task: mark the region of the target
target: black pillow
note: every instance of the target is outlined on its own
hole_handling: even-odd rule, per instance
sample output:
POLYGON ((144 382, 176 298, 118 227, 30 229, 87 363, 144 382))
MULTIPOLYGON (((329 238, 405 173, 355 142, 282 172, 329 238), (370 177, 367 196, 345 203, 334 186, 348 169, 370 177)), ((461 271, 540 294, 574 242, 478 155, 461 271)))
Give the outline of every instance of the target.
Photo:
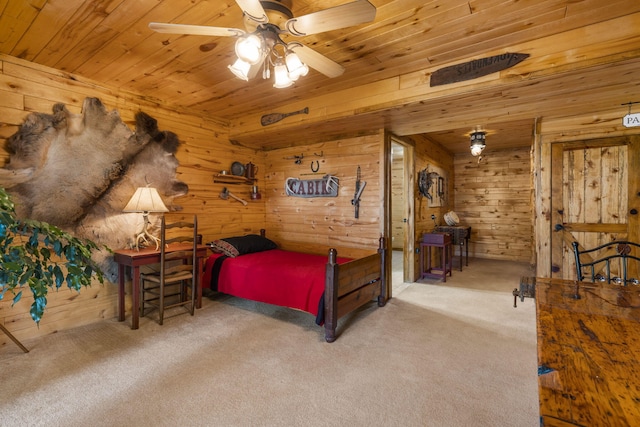
POLYGON ((240 255, 264 251, 277 248, 277 245, 270 239, 254 234, 244 236, 232 237, 216 240, 211 243, 211 248, 215 251, 220 252, 230 257, 236 257, 240 255))

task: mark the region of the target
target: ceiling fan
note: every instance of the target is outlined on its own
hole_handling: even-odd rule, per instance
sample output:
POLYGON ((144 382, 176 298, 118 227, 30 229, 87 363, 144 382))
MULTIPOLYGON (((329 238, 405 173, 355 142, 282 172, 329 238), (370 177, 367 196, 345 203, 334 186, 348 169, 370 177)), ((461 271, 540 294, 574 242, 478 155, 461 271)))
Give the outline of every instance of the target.
POLYGON ((360 0, 297 17, 291 11, 291 0, 234 0, 242 10, 246 29, 150 22, 148 27, 156 32, 176 34, 229 37, 237 38, 235 49, 237 60, 227 67, 238 77, 247 81, 261 70, 263 79, 270 79, 272 66, 275 82, 273 87, 282 88, 290 86, 301 76, 306 75, 310 67, 331 78, 341 75, 345 71, 341 65, 297 41, 285 43, 279 35, 305 36, 362 24, 375 20, 376 8, 369 1, 360 0))

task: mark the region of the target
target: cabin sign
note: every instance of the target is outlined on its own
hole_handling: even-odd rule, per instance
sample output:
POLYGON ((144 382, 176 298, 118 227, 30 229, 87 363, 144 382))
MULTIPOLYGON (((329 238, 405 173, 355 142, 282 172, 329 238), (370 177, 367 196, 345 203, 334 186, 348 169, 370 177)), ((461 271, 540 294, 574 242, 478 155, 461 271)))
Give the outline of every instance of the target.
POLYGON ((288 196, 307 198, 324 197, 337 197, 339 185, 339 181, 337 177, 330 175, 326 175, 319 179, 310 179, 288 178, 285 183, 285 191, 288 196))
POLYGON ((623 117, 623 125, 626 127, 636 127, 640 126, 640 113, 636 113, 632 114, 628 114, 623 117))
POLYGON ((516 65, 528 58, 531 55, 523 53, 504 53, 499 55, 473 60, 468 62, 442 68, 435 71, 430 78, 430 86, 436 86, 459 82, 474 79, 507 69, 516 65))

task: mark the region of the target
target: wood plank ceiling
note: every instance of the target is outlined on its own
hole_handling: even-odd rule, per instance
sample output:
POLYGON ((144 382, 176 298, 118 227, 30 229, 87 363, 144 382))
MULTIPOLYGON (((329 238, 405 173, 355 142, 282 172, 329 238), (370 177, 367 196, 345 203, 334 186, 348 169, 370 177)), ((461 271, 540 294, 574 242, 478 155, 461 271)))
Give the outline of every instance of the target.
MULTIPOLYGON (((352 111, 325 122, 318 121, 291 128, 264 130, 244 139, 242 130, 233 134, 244 143, 267 149, 290 144, 296 136, 339 134, 383 126, 399 135, 427 134, 455 153, 468 151, 468 133, 477 126, 487 129, 491 142, 502 148, 529 145, 535 116, 560 117, 627 102, 638 93, 638 73, 640 53, 639 31, 619 26, 602 31, 610 21, 628 16, 628 26, 640 21, 640 2, 636 0, 371 0, 377 11, 375 22, 296 39, 346 67, 344 75, 331 79, 313 70, 292 87, 278 90, 259 76, 248 82, 235 78, 226 67, 234 61, 234 38, 161 34, 149 30, 149 21, 244 28, 241 8, 233 1, 153 0, 0 0, 0 52, 87 78, 121 90, 141 94, 178 110, 187 109, 238 124, 241 118, 290 109, 292 105, 330 96, 335 104, 344 102, 343 95, 356 87, 358 99, 372 98, 370 108, 364 100, 352 111), (391 96, 379 90, 383 83, 427 78, 432 69, 514 50, 526 46, 535 66, 525 67, 504 86, 469 86, 467 90, 445 90, 433 97, 405 95, 399 99, 374 99, 391 96), (579 43, 581 58, 570 58, 576 66, 556 66, 575 54, 579 43)), ((342 4, 348 0, 293 0, 292 10, 295 17, 342 4)))

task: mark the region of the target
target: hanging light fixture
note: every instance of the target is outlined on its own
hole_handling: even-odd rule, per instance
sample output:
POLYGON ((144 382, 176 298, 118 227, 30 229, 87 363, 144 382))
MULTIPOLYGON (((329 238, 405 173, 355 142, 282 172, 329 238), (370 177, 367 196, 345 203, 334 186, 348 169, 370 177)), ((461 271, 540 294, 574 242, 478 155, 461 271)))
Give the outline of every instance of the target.
POLYGON ((470 148, 472 156, 479 156, 486 147, 486 132, 476 130, 470 134, 470 148))
POLYGON ((236 61, 228 67, 235 76, 246 81, 252 78, 262 66, 262 79, 269 79, 273 73, 274 79, 274 88, 285 88, 290 86, 302 76, 306 76, 309 70, 308 66, 300 60, 299 56, 294 52, 295 46, 302 46, 298 42, 286 43, 279 37, 279 28, 272 24, 260 24, 254 32, 246 36, 241 37, 236 41, 235 50, 237 57, 236 61))

